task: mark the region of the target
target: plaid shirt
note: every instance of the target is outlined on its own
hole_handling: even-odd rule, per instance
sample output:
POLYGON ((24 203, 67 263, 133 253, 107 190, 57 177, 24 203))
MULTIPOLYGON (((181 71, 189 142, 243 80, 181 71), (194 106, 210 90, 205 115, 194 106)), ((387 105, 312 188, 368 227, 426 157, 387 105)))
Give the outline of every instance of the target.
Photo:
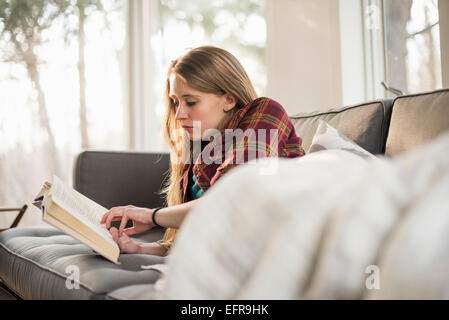
POLYGON ((227 122, 221 131, 221 135, 206 144, 194 162, 185 166, 181 187, 184 203, 188 201, 188 173, 193 164, 193 173, 200 187, 204 192, 212 186, 228 171, 234 167, 254 159, 266 157, 279 157, 294 158, 303 156, 305 153, 301 145, 303 140, 297 136, 291 120, 282 106, 272 99, 261 97, 239 109, 227 122), (228 142, 235 140, 235 146, 228 142), (222 150, 215 154, 214 150, 222 150))

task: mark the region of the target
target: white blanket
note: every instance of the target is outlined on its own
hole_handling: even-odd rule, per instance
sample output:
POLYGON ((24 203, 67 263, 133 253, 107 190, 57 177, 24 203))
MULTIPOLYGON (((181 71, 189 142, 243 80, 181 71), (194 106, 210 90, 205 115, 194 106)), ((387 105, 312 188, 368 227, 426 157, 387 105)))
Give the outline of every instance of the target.
POLYGON ((346 151, 338 150, 322 151, 295 159, 276 159, 239 166, 225 176, 203 196, 203 200, 189 214, 183 223, 172 251, 167 260, 167 269, 156 285, 156 297, 164 299, 275 299, 444 298, 449 298, 449 276, 446 271, 449 265, 449 133, 430 144, 392 160, 386 159, 365 160, 346 151))

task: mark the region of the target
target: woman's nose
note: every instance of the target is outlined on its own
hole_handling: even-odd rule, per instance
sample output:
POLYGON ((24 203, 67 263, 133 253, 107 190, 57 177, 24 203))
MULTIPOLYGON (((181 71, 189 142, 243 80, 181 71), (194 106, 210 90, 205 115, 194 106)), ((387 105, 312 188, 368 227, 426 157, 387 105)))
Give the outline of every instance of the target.
POLYGON ((175 115, 175 119, 178 120, 183 119, 187 117, 187 115, 185 111, 185 108, 180 105, 178 105, 175 115))

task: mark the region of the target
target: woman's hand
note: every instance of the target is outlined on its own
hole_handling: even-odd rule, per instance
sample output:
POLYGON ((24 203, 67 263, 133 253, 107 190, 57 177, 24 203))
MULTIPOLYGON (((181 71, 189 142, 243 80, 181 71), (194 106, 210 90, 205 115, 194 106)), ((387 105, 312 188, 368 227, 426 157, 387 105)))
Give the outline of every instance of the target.
POLYGON ((118 231, 115 227, 112 227, 109 231, 111 234, 114 241, 119 245, 120 251, 122 253, 141 253, 140 247, 141 249, 140 243, 128 237, 124 232, 120 238, 118 231))
POLYGON ((132 206, 133 205, 124 206, 114 207, 104 214, 102 218, 100 223, 102 224, 106 223, 106 228, 109 229, 112 221, 121 221, 120 226, 118 230, 118 237, 122 237, 123 233, 127 235, 132 235, 140 233, 149 230, 155 226, 152 221, 151 217, 153 209, 150 209, 132 206), (133 227, 128 228, 124 229, 129 219, 133 221, 133 227))

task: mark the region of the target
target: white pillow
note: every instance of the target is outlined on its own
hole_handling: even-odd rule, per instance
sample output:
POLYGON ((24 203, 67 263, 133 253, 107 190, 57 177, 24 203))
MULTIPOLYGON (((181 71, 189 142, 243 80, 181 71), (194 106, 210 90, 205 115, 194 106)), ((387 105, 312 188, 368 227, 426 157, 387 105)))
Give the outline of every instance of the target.
POLYGON ((358 145, 353 141, 344 135, 335 128, 328 124, 327 122, 320 120, 319 124, 313 138, 310 146, 307 153, 311 153, 323 150, 331 150, 336 149, 345 150, 353 153, 363 158, 368 159, 377 159, 375 156, 358 145))

